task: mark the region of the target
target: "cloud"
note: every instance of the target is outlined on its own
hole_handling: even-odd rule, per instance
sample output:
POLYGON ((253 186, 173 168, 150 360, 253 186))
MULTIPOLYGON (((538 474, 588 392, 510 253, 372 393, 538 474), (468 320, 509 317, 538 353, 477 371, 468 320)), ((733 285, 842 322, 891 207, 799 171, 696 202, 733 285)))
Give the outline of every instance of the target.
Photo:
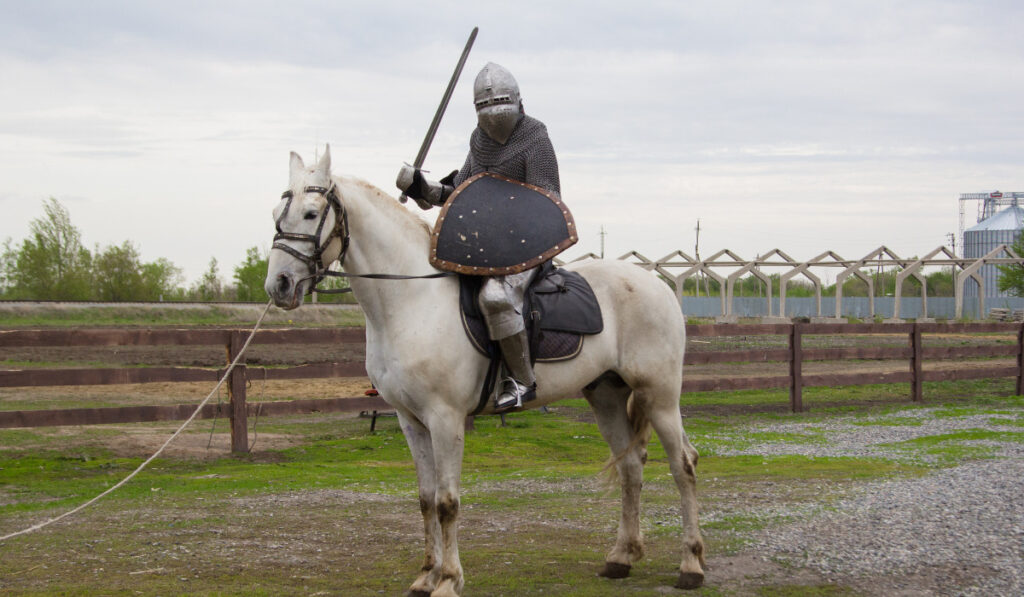
POLYGON ((441 174, 462 164, 473 122, 469 88, 476 69, 490 59, 508 66, 520 80, 527 110, 546 122, 558 152, 566 201, 575 213, 583 237, 575 252, 598 251, 603 224, 609 255, 636 249, 653 257, 693 246, 696 218, 702 220, 702 245, 751 255, 776 246, 801 259, 831 248, 853 255, 885 243, 910 253, 929 251, 957 227, 957 194, 982 188, 1024 189, 1018 158, 1024 153, 1024 117, 1014 100, 1024 92, 1024 48, 1012 43, 1023 8, 1012 2, 645 2, 527 2, 501 10, 460 2, 188 2, 171 4, 104 1, 12 3, 0 25, 0 69, 15 92, 0 94, 0 201, 23 206, 0 221, 0 238, 20 235, 47 196, 84 198, 71 214, 91 243, 139 242, 146 258, 168 257, 196 278, 214 254, 227 272, 249 246, 270 244, 270 209, 286 181, 289 150, 308 156, 330 141, 337 172, 357 175, 391 193, 397 167, 413 158, 470 28, 480 25, 480 35, 427 161, 428 168, 441 174))

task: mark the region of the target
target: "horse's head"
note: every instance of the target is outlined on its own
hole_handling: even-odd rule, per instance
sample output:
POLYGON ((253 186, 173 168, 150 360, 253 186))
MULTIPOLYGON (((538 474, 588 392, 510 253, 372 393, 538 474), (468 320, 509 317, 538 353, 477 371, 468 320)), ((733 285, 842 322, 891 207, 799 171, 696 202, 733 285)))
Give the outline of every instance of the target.
POLYGON ((286 309, 294 309, 301 305, 305 296, 323 277, 323 272, 335 261, 343 258, 348 241, 347 218, 330 172, 330 154, 328 146, 316 167, 306 167, 301 157, 296 152, 291 152, 289 190, 285 192, 273 213, 277 231, 269 258, 265 289, 277 306, 286 309))

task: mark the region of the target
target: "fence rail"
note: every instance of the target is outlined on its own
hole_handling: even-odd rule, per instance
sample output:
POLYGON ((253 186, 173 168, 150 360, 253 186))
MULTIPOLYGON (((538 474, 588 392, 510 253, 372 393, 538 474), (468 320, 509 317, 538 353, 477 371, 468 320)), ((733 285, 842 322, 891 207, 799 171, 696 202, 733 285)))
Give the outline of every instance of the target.
MULTIPOLYGON (((796 323, 788 324, 737 324, 687 325, 688 337, 785 336, 787 347, 686 353, 684 365, 700 365, 739 362, 788 362, 788 375, 694 378, 684 377, 681 392, 726 391, 753 389, 788 388, 791 411, 803 411, 802 390, 806 387, 909 383, 911 400, 922 401, 922 382, 1008 377, 1016 377, 1016 394, 1024 390, 1024 323, 996 323, 816 324, 796 323), (804 361, 853 360, 905 360, 906 370, 870 373, 804 374, 804 361), (819 335, 895 335, 905 337, 907 345, 891 347, 859 346, 839 348, 804 348, 804 337, 819 335), (979 334, 983 333, 1012 334, 1016 342, 1004 345, 925 347, 922 338, 926 334, 979 334), (924 361, 1015 356, 1016 364, 924 370, 924 361)), ((227 382, 230 401, 222 405, 206 405, 199 418, 225 417, 230 420, 232 451, 248 451, 248 417, 323 412, 344 412, 388 409, 385 400, 372 396, 246 403, 246 381, 303 379, 366 376, 365 365, 360 361, 313 364, 282 368, 262 368, 257 376, 241 362, 227 382)), ((160 329, 88 329, 84 330, 24 330, 0 331, 0 347, 172 345, 224 345, 227 364, 236 357, 248 332, 228 329, 198 330, 160 329)), ((217 382, 225 369, 190 367, 138 367, 130 368, 62 369, 31 369, 0 371, 0 387, 23 387, 201 381, 217 382)), ((0 428, 186 420, 195 407, 190 405, 139 406, 126 407, 0 411, 0 428)), ((258 331, 253 344, 364 343, 365 331, 361 328, 314 328, 258 331)))
MULTIPOLYGON (((84 329, 80 330, 22 330, 0 331, 0 347, 115 346, 161 345, 166 346, 190 346, 221 345, 225 347, 226 363, 233 362, 249 332, 229 329, 192 330, 174 329, 84 329)), ((338 412, 387 409, 387 404, 380 397, 361 397, 246 403, 246 381, 252 379, 243 361, 236 368, 226 383, 231 401, 223 405, 206 405, 198 418, 226 417, 230 420, 232 452, 245 452, 248 448, 247 417, 322 412, 338 412)), ((30 369, 0 372, 0 387, 18 387, 72 385, 97 385, 160 382, 218 381, 225 370, 193 367, 147 367, 110 369, 30 369)), ((183 420, 188 418, 195 408, 191 405, 166 405, 72 409, 0 411, 0 428, 60 425, 83 425, 183 420)), ((363 343, 366 337, 364 328, 305 328, 284 330, 260 330, 252 343, 263 344, 363 343)), ((259 380, 278 380, 366 376, 364 362, 347 361, 260 370, 259 380)))

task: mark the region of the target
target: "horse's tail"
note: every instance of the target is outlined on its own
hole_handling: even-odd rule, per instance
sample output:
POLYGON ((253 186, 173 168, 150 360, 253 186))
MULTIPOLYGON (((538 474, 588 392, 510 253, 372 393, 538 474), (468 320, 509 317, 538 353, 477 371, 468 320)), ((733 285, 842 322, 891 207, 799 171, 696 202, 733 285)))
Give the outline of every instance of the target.
POLYGON ((652 428, 646 412, 637 402, 634 393, 628 398, 626 411, 632 432, 630 443, 625 450, 618 454, 613 454, 605 464, 601 471, 604 475, 603 483, 609 490, 618 487, 620 481, 617 464, 631 452, 637 449, 640 454, 641 462, 645 464, 647 459, 647 446, 650 439, 652 428))

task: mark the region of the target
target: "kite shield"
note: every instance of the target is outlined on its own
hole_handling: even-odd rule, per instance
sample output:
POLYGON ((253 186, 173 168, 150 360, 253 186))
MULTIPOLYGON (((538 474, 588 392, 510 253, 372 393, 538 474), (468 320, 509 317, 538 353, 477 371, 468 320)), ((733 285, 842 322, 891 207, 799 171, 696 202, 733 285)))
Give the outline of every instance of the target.
POLYGON ((572 215, 556 194, 542 188, 510 179, 493 173, 485 172, 469 178, 454 191, 439 215, 432 234, 430 264, 439 269, 463 274, 492 276, 518 273, 532 268, 552 258, 577 242, 578 238, 572 215))

